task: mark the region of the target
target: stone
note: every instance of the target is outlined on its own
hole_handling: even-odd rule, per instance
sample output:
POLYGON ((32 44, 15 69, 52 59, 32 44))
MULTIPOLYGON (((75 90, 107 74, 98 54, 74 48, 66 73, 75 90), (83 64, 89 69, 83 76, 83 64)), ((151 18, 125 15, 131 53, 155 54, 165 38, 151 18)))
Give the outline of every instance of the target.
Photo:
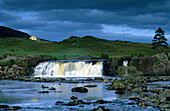
POLYGON ((110 82, 109 81, 108 78, 105 78, 103 82, 106 83, 110 82))
POLYGON ((116 89, 115 94, 124 94, 126 92, 123 90, 117 90, 116 89))
POLYGON ((12 108, 14 108, 14 110, 17 110, 22 108, 19 106, 13 106, 12 108))
POLYGON ((64 103, 63 101, 58 101, 57 100, 56 105, 64 103))
POLYGON ((74 100, 79 99, 75 96, 70 97, 71 100, 74 100))
POLYGON ((56 88, 52 87, 47 90, 56 90, 56 88))
POLYGON ((75 87, 70 90, 73 92, 74 92, 87 93, 88 91, 88 89, 84 87, 75 87))
POLYGON ((0 105, 0 108, 9 108, 9 106, 7 105, 0 105))
POLYGON ((83 87, 97 87, 97 85, 86 85, 83 87))
POLYGON ((97 100, 93 103, 95 103, 103 104, 110 103, 109 101, 101 100, 97 100))
POLYGON ((42 85, 41 86, 42 89, 49 88, 49 87, 42 85))
POLYGON ((37 93, 49 93, 49 91, 40 91, 37 93))
POLYGON ((132 102, 129 102, 128 105, 134 105, 136 103, 132 102))
POLYGON ((140 99, 137 97, 133 96, 129 96, 129 100, 133 100, 138 101, 140 99))

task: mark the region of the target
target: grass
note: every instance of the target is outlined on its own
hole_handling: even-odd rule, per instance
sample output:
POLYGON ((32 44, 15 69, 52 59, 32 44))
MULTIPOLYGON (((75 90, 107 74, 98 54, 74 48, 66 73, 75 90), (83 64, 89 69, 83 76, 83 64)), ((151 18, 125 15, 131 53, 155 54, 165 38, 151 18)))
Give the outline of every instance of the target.
MULTIPOLYGON (((21 56, 32 55, 41 56, 45 56, 56 59, 62 59, 67 58, 84 55, 88 55, 92 56, 99 57, 103 54, 107 54, 110 58, 115 58, 127 56, 135 56, 137 55, 142 56, 149 55, 153 55, 159 53, 155 50, 151 49, 151 44, 147 43, 138 43, 130 42, 124 41, 126 42, 120 41, 111 41, 100 39, 95 38, 93 37, 87 36, 82 38, 76 37, 71 37, 60 42, 49 42, 41 40, 37 41, 33 41, 26 38, 16 38, 12 37, 6 38, 0 38, 0 55, 7 56, 5 55, 21 56)), ((166 50, 170 52, 170 49, 166 50)))

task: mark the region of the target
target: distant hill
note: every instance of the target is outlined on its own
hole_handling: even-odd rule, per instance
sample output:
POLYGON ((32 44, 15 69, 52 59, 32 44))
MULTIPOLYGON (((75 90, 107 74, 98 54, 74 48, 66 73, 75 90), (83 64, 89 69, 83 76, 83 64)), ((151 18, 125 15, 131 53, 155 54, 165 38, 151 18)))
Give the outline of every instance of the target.
POLYGON ((1 26, 0 27, 0 38, 9 37, 15 37, 28 38, 30 37, 30 35, 26 33, 12 29, 7 27, 1 26))

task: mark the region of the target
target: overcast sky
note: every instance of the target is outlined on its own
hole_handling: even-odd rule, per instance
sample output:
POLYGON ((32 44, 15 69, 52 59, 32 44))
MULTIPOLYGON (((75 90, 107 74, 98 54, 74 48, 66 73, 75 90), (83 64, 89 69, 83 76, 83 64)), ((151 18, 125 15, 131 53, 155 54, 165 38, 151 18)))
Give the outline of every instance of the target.
POLYGON ((107 39, 112 40, 124 40, 138 42, 152 42, 152 41, 156 28, 157 30, 159 26, 165 31, 166 37, 170 42, 170 0, 0 0, 0 25, 9 27, 14 29, 19 30, 26 32, 31 35, 34 35, 40 38, 53 41, 60 41, 67 38, 71 36, 77 36, 81 37, 83 36, 90 35, 99 38, 107 39))

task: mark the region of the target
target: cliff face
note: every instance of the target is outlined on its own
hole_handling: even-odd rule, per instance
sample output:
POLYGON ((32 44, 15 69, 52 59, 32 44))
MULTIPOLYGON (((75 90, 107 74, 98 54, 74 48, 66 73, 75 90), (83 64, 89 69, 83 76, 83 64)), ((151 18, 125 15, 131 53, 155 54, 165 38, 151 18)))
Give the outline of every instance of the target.
MULTIPOLYGON (((112 59, 108 59, 103 62, 103 75, 108 76, 116 76, 117 73, 116 72, 118 68, 118 67, 123 65, 123 61, 128 61, 128 65, 133 66, 135 66, 137 70, 142 72, 145 74, 143 75, 152 76, 161 76, 163 75, 170 76, 170 59, 168 54, 158 54, 160 55, 142 57, 128 58, 128 57, 112 59)), ((30 75, 32 70, 31 69, 37 65, 39 63, 44 61, 48 61, 50 59, 38 56, 28 56, 24 57, 20 56, 17 57, 13 56, 8 56, 6 57, 0 56, 0 79, 3 79, 3 77, 8 76, 28 76, 30 75)))
POLYGON ((29 76, 32 70, 32 67, 34 67, 39 63, 43 61, 49 60, 47 59, 49 58, 45 58, 38 56, 28 56, 24 57, 20 56, 16 57, 14 56, 10 56, 4 57, 0 56, 0 79, 3 79, 4 76, 6 78, 8 76, 29 76))
POLYGON ((132 58, 125 58, 113 59, 109 59, 104 62, 104 67, 103 71, 104 75, 109 76, 115 76, 117 74, 116 71, 118 68, 118 67, 123 65, 123 61, 128 60, 128 65, 133 66, 135 66, 137 70, 142 72, 145 74, 143 75, 152 76, 169 75, 170 75, 170 61, 168 55, 169 54, 160 54, 153 56, 137 57, 130 59, 132 58))
POLYGON ((103 62, 103 67, 104 65, 103 70, 103 74, 107 76, 116 76, 117 72, 116 72, 119 66, 123 66, 123 61, 128 61, 128 66, 131 60, 132 59, 128 57, 124 57, 122 58, 108 59, 107 60, 103 62))
POLYGON ((170 75, 170 61, 168 55, 169 54, 165 55, 167 54, 160 54, 153 56, 143 57, 133 58, 131 62, 130 61, 130 65, 135 66, 137 69, 138 70, 144 73, 144 75, 148 75, 149 76, 153 75, 157 76, 164 75, 170 75))

